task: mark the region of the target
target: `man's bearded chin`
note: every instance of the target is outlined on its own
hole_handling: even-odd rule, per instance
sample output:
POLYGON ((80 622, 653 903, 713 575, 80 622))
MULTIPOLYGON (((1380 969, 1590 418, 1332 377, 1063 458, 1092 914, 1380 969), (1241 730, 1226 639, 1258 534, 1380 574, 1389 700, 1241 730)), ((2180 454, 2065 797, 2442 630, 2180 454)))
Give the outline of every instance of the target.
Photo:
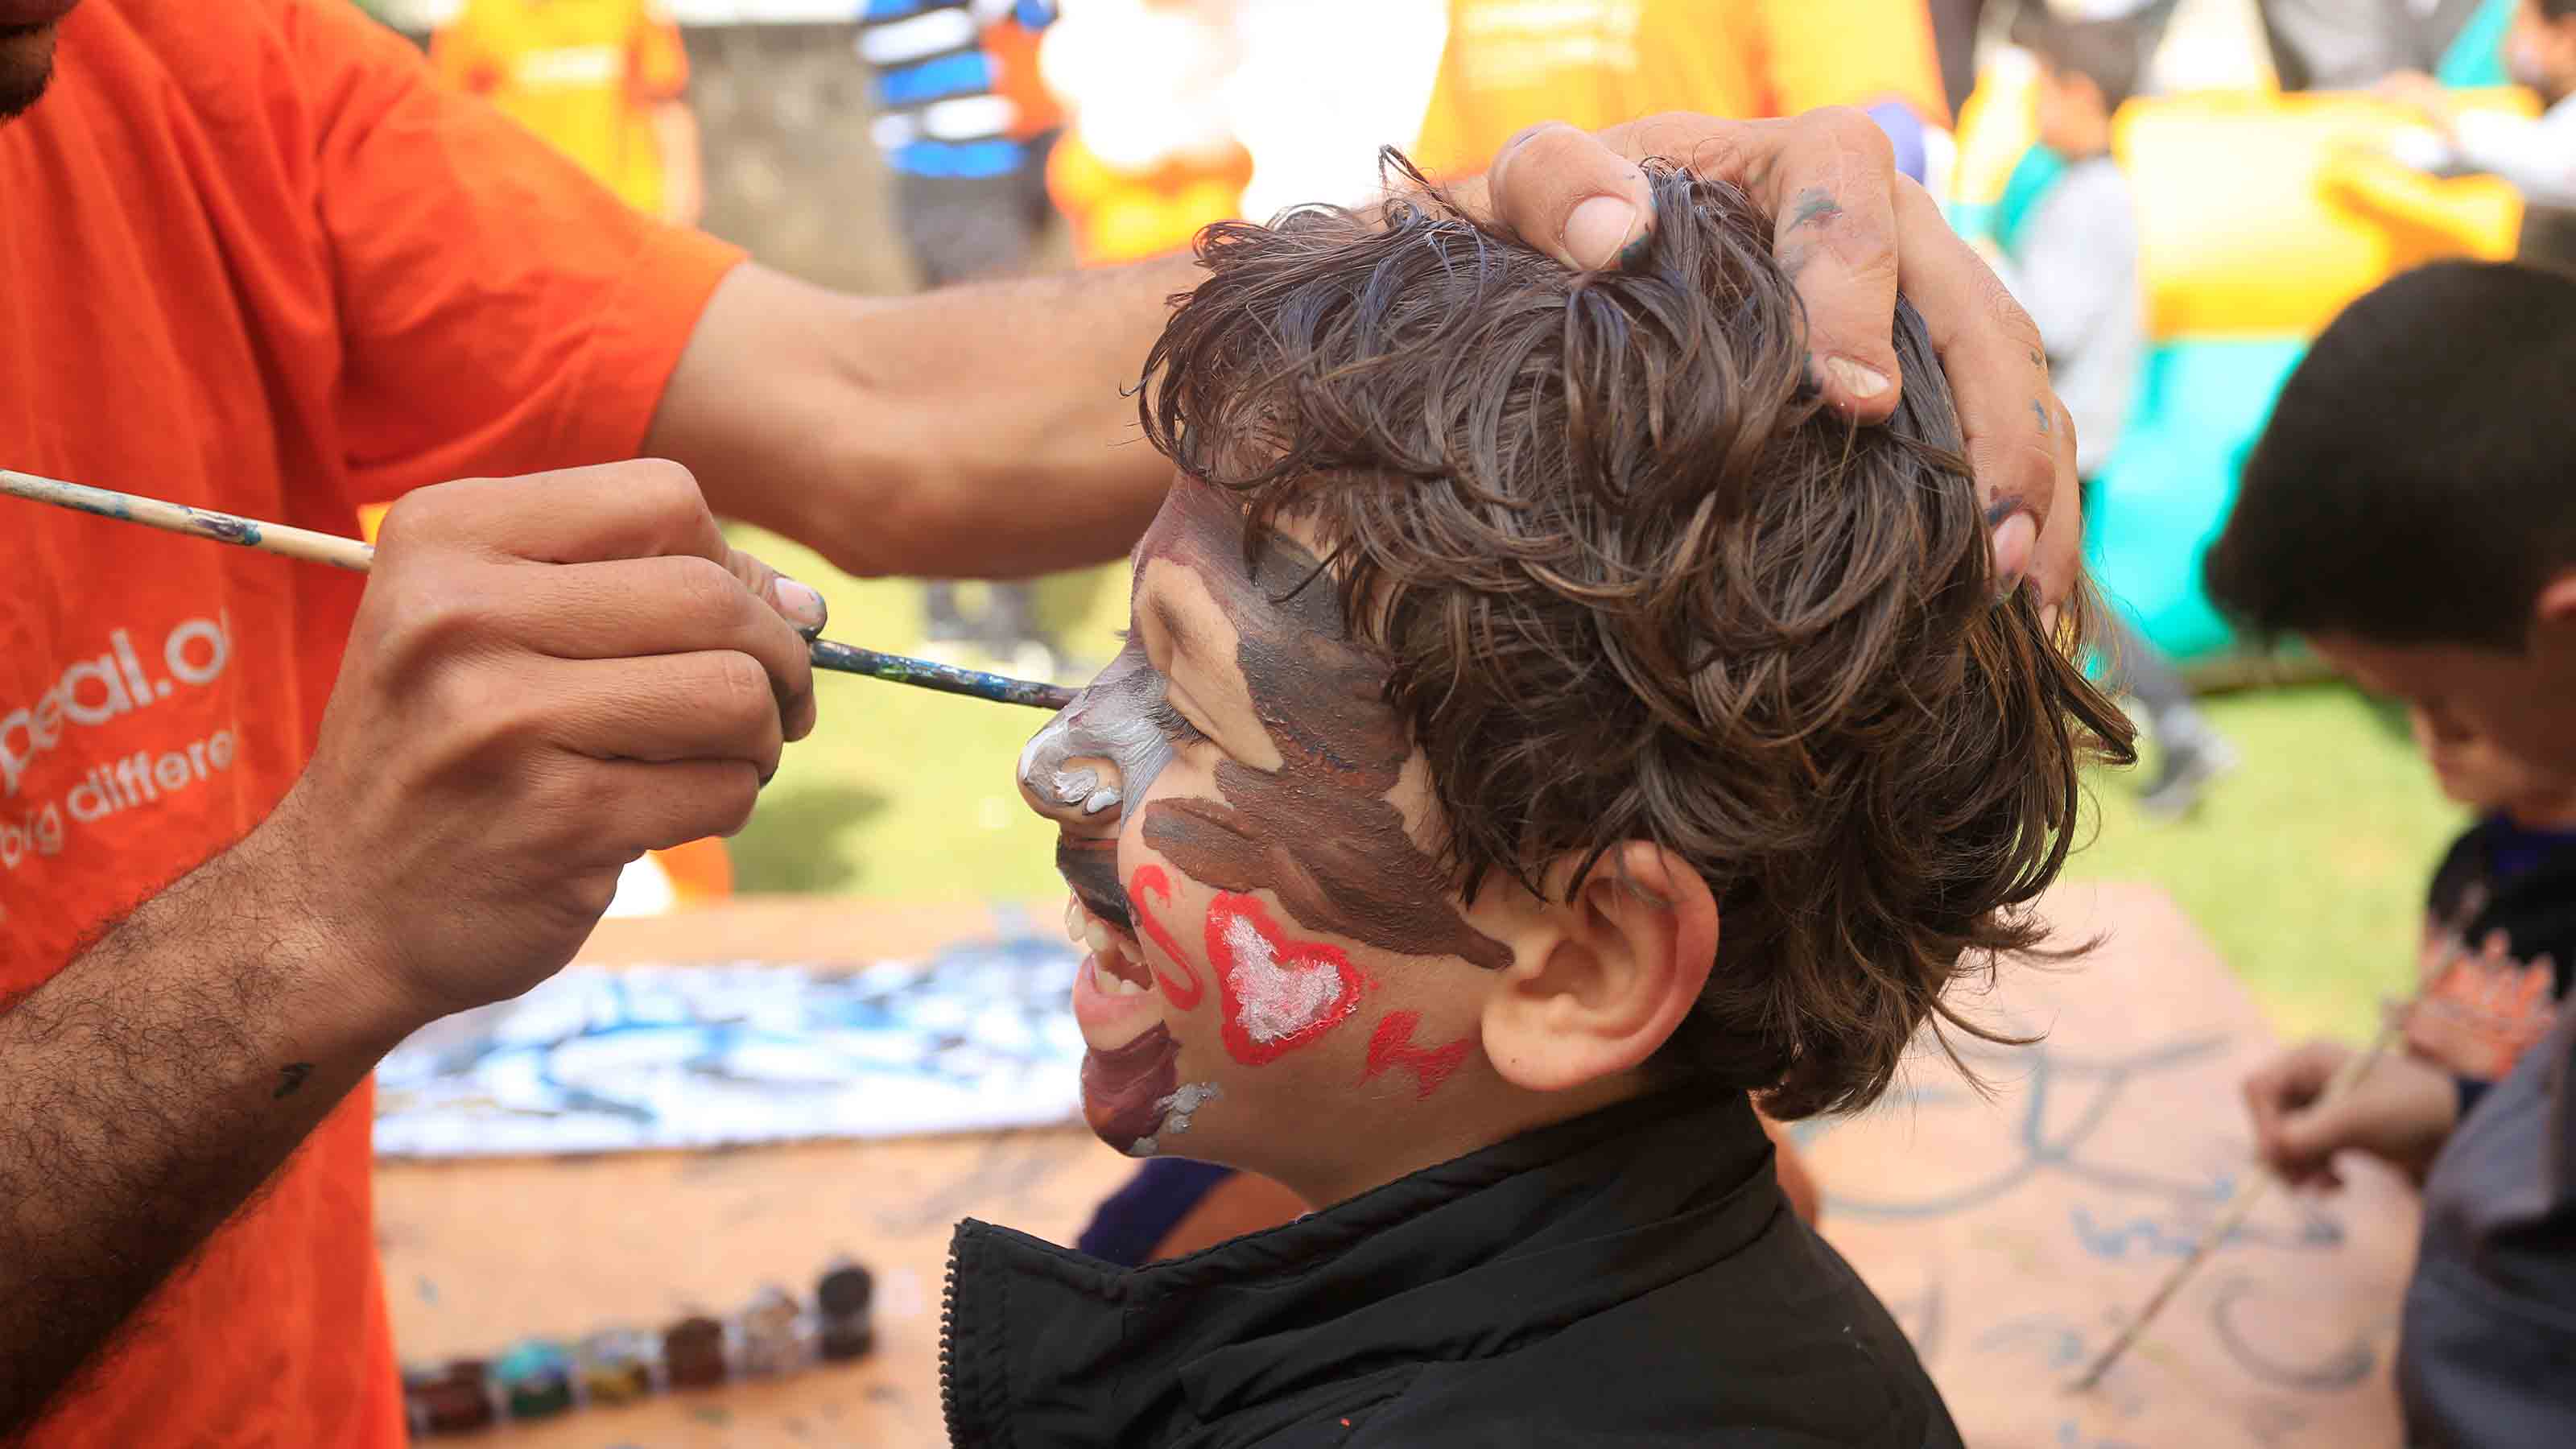
POLYGON ((28 110, 43 96, 52 78, 59 21, 37 26, 0 28, 0 122, 5 122, 28 110))

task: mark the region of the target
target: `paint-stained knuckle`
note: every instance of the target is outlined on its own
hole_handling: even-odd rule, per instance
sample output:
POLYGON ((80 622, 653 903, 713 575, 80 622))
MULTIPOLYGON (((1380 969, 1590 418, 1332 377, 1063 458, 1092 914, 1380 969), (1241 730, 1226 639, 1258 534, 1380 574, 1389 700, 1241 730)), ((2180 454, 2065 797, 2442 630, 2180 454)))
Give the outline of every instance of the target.
POLYGON ((1781 230, 1791 233, 1828 228, 1845 215, 1843 206, 1830 190, 1821 186, 1810 186, 1802 189, 1792 201, 1781 221, 1781 230))
POLYGON ((2033 445, 2039 442, 2026 425, 2016 428, 2016 441, 2009 444, 1988 434, 1974 434, 1966 442, 1970 471, 1981 498, 1986 500, 1989 513, 2005 518, 2020 510, 2045 508, 2053 490, 2053 467, 2051 475, 2039 475, 2029 464, 2037 458, 2033 445))

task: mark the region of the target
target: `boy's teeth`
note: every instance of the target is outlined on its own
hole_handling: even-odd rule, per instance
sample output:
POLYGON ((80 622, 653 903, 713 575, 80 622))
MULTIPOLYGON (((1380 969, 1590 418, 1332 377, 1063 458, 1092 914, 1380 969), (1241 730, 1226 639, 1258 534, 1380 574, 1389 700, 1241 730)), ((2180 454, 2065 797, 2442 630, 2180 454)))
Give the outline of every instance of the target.
POLYGON ((1077 898, 1069 896, 1064 919, 1065 930, 1069 941, 1076 944, 1084 944, 1086 940, 1085 925, 1085 914, 1077 898))
POLYGON ((1108 956, 1116 947, 1108 929, 1098 921, 1086 918, 1084 922, 1084 939, 1095 954, 1104 957, 1108 956))

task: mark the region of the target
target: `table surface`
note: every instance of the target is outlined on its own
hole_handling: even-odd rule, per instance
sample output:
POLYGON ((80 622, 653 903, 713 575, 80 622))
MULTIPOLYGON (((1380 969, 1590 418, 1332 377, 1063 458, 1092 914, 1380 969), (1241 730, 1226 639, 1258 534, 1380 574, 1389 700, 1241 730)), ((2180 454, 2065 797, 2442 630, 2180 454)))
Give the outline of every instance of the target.
MULTIPOLYGON (((2047 904, 2062 939, 2102 938, 2077 970, 2007 968, 1996 996, 1967 1000, 1972 1013, 2049 1034, 2040 1047, 1972 1052, 1994 1095, 1978 1097, 1933 1052, 1915 1066, 1913 1090, 1860 1118, 1801 1133, 1828 1194, 1825 1230, 1906 1324, 1973 1446, 2104 1449, 2117 1445, 2370 1446, 2398 1441, 2388 1368, 2415 1225, 2411 1194, 2383 1173, 2353 1171, 2344 1195, 2321 1203, 2278 1193, 2223 1247, 2098 1391, 2078 1398, 2059 1388, 2148 1295, 2250 1173, 2237 1081, 2274 1043, 2256 1008, 2181 914, 2152 887, 2063 888, 2047 904)), ((560 1448, 943 1444, 936 1369, 946 1242, 954 1221, 972 1214, 1066 1241, 1133 1166, 1076 1129, 559 1160, 382 1163, 376 1175, 378 1231, 398 1345, 408 1361, 492 1352, 525 1335, 573 1336, 607 1324, 659 1325, 692 1310, 728 1313, 772 1281, 808 1297, 815 1274, 837 1255, 866 1261, 878 1274, 877 1352, 864 1362, 507 1428, 481 1442, 560 1448)), ((907 955, 992 929, 984 907, 750 900, 701 914, 605 923, 583 956, 600 964, 907 955)))

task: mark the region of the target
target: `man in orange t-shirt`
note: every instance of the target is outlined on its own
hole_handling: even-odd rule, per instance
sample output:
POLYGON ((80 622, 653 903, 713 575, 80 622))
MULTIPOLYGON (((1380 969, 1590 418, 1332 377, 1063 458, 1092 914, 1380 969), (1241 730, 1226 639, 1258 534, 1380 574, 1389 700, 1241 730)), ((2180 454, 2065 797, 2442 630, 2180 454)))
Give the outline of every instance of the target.
POLYGON ((1557 118, 1588 130, 1640 115, 1677 110, 1744 118, 1790 115, 1823 106, 1901 103, 1926 122, 1943 122, 1948 114, 1926 0, 1549 0, 1450 0, 1450 30, 1414 158, 1433 177, 1479 172, 1524 126, 1557 118))
MULTIPOLYGON (((342 0, 0 0, 0 465, 346 534, 363 504, 396 499, 369 579, 0 500, 0 1438, 30 1426, 38 1445, 398 1445, 405 1431, 369 1222, 369 1070, 386 1049, 431 1018, 524 991, 571 956, 636 853, 739 826, 783 747, 816 717, 799 626, 821 623, 818 598, 724 546, 715 511, 783 530, 855 572, 1017 573, 1114 557, 1154 511, 1167 478, 1122 394, 1193 268, 1185 261, 886 301, 839 297, 744 262, 734 248, 642 218, 490 109, 435 85, 420 55, 342 0)), ((1566 261, 1606 262, 1643 193, 1621 155, 1737 140, 1766 206, 1828 194, 1849 216, 1853 246, 1808 269, 1819 356, 1868 359, 1892 376, 1884 263, 1901 238, 1911 294, 1943 334, 1999 506, 1998 567, 2064 596, 2078 533, 2044 439, 2021 422, 2041 382, 1981 298, 1992 282, 1829 118, 1751 136, 1687 118, 1604 138, 1543 132, 1497 171, 1499 213, 1566 261)), ((1894 389, 1835 393, 1856 415, 1884 416, 1894 389)))

